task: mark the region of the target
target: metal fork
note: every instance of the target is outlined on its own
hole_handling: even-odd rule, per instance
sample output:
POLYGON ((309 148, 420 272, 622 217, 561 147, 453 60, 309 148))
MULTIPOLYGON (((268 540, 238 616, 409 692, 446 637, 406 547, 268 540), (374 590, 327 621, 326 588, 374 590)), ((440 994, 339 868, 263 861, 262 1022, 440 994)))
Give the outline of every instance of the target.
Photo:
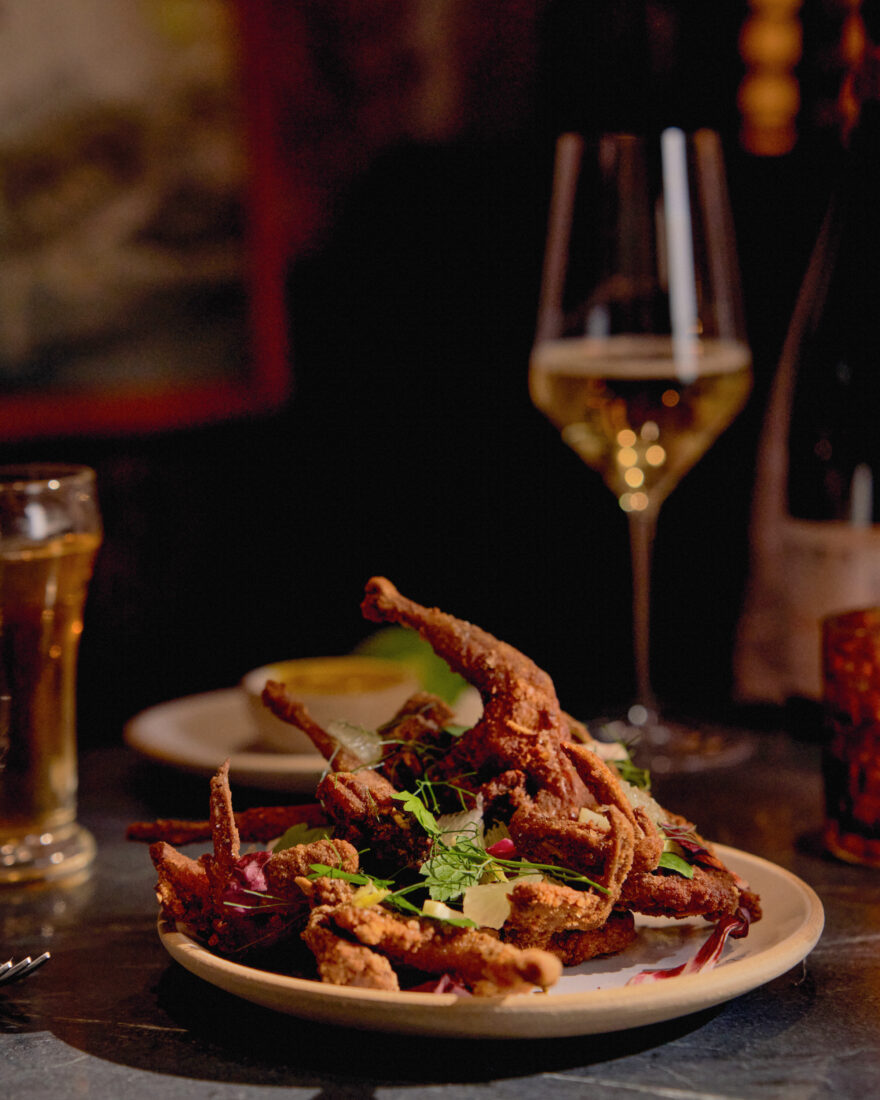
POLYGON ((28 956, 16 962, 11 958, 4 963, 0 964, 0 985, 25 977, 47 961, 51 957, 49 950, 34 958, 28 956))

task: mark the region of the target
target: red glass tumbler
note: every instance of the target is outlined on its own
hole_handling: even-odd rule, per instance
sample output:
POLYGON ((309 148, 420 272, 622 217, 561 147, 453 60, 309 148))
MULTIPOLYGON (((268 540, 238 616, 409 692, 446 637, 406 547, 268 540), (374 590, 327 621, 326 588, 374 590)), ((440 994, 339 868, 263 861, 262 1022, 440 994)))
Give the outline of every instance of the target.
POLYGON ((822 644, 823 692, 826 737, 823 748, 823 770, 825 793, 824 845, 830 853, 845 861, 880 867, 880 607, 832 615, 823 620, 822 644))

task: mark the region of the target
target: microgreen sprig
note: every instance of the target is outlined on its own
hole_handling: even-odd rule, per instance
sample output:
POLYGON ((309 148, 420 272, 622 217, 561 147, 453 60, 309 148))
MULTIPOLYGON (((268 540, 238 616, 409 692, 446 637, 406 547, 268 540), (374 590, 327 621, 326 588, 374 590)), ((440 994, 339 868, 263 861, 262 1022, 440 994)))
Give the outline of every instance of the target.
POLYGON ((403 804, 403 808, 412 814, 432 840, 430 853, 420 870, 432 900, 447 901, 458 897, 470 886, 476 885, 488 874, 497 870, 522 875, 538 873, 546 874, 563 882, 593 888, 605 894, 607 889, 581 873, 553 864, 539 863, 523 859, 507 859, 492 855, 472 839, 459 835, 453 844, 446 843, 441 825, 417 792, 398 792, 392 796, 403 804))

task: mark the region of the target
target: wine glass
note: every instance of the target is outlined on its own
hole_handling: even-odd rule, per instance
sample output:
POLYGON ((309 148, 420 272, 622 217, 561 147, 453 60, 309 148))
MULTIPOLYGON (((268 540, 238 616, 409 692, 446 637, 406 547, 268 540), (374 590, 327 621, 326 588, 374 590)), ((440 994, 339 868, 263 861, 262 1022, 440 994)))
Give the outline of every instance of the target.
POLYGON ((660 715, 650 679, 650 579, 652 550, 659 509, 666 497, 743 408, 751 387, 751 355, 745 334, 732 222, 727 199, 721 141, 713 130, 689 134, 671 127, 653 137, 609 133, 590 143, 579 135, 565 134, 558 139, 536 337, 531 357, 529 382, 532 401, 588 466, 600 472, 628 518, 633 576, 633 621, 636 697, 624 720, 611 723, 612 736, 631 742, 636 760, 658 772, 688 771, 743 760, 753 747, 745 735, 671 722, 660 715))

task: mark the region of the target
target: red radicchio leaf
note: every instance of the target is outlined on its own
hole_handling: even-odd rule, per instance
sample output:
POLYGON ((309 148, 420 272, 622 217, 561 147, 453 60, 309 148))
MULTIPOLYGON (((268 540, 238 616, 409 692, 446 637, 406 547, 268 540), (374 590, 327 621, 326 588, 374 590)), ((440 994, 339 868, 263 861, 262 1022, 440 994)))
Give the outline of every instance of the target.
POLYGON ((255 900, 248 892, 267 893, 268 887, 263 868, 272 853, 268 851, 257 851, 242 856, 234 867, 223 896, 224 903, 252 908, 255 900))
POLYGON ((677 844, 692 857, 693 861, 703 866, 719 869, 724 869, 723 863, 700 842, 691 827, 672 824, 661 824, 660 827, 665 835, 677 844))
POLYGON ((741 938, 747 935, 750 922, 749 914, 741 906, 734 914, 726 915, 719 920, 710 935, 691 960, 673 968, 642 971, 630 978, 626 985, 635 985, 695 973, 713 968, 719 960, 728 937, 741 938))
POLYGON ((505 859, 516 858, 517 854, 516 848, 512 839, 505 836, 487 849, 488 854, 496 857, 505 859))
POLYGON ((452 993, 460 997, 470 997, 474 995, 464 986, 451 977, 448 973, 444 973, 437 979, 432 979, 418 986, 410 987, 409 992, 452 993))

